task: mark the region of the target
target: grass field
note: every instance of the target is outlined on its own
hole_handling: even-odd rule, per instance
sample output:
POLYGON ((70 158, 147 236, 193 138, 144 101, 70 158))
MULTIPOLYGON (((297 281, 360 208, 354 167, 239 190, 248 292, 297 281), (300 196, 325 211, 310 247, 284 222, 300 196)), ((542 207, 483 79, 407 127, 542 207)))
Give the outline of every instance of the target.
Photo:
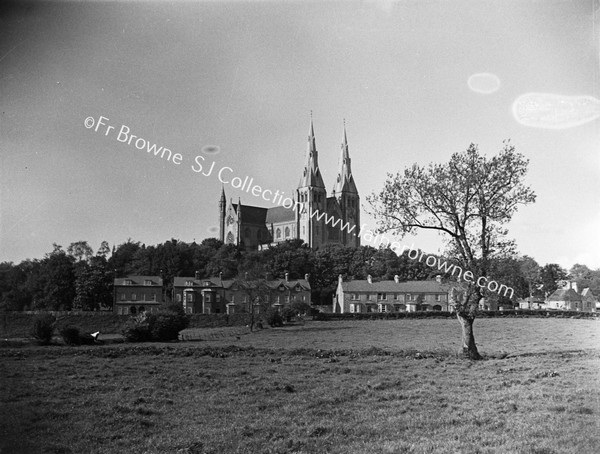
POLYGON ((0 349, 0 453, 429 453, 600 453, 600 322, 593 320, 555 319, 492 319, 475 321, 476 337, 485 361, 472 362, 456 358, 460 329, 456 320, 413 320, 342 322, 311 322, 298 326, 249 333, 236 328, 205 331, 206 341, 168 344, 123 344, 83 347, 50 346, 0 349))

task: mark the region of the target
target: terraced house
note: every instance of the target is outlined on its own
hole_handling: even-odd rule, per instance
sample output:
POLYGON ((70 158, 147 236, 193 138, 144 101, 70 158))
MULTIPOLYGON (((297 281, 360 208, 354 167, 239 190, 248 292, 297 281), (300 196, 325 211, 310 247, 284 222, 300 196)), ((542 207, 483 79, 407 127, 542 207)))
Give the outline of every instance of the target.
POLYGON ((304 279, 290 279, 287 272, 284 278, 269 280, 258 280, 238 279, 224 280, 220 277, 208 278, 200 278, 199 273, 192 277, 174 277, 173 298, 176 303, 182 303, 185 313, 202 313, 206 314, 217 313, 224 313, 249 312, 252 303, 255 311, 259 312, 270 306, 277 308, 297 301, 310 304, 311 287, 306 274, 304 279))
POLYGON ((426 310, 445 311, 450 311, 449 300, 450 285, 442 283, 440 279, 424 281, 414 281, 400 282, 399 277, 395 276, 394 280, 374 281, 370 276, 365 280, 356 280, 344 281, 340 274, 336 292, 333 303, 333 313, 344 313, 420 311, 426 310))
POLYGON ((135 314, 146 311, 153 312, 158 311, 160 305, 164 302, 163 285, 163 280, 158 276, 149 276, 133 275, 122 278, 118 278, 114 279, 114 302, 113 309, 115 313, 120 315, 135 314))

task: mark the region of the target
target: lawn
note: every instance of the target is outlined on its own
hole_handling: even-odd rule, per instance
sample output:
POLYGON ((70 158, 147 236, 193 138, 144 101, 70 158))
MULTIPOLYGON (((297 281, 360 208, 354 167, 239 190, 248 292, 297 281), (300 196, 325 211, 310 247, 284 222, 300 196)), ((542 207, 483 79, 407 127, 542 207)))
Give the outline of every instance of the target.
POLYGON ((206 341, 165 344, 123 344, 83 347, 50 346, 0 349, 0 453, 384 453, 600 453, 600 401, 598 391, 600 363, 600 322, 593 320, 561 319, 489 319, 476 321, 476 336, 486 360, 473 362, 455 358, 460 332, 456 320, 412 320, 343 322, 309 322, 304 325, 249 333, 236 328, 205 331, 206 341))

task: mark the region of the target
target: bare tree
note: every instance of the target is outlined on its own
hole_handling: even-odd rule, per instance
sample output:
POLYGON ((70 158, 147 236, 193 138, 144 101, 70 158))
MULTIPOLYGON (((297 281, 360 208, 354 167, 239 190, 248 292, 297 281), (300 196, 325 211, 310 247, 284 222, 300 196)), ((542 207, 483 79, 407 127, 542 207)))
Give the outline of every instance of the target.
MULTIPOLYGON (((448 162, 443 164, 431 164, 422 167, 416 164, 395 175, 390 173, 382 191, 369 197, 380 233, 391 231, 402 236, 422 230, 433 230, 439 232, 447 240, 448 254, 460 264, 464 271, 472 273, 474 280, 488 276, 490 260, 514 246, 513 242, 506 239, 507 231, 505 227, 521 204, 527 204, 535 201, 535 193, 522 183, 527 171, 528 161, 506 140, 501 152, 489 158, 480 154, 476 145, 471 144, 466 151, 454 153, 448 162)), ((462 353, 472 359, 480 359, 473 335, 473 324, 484 290, 474 282, 468 282, 463 291, 453 291, 451 300, 462 328, 462 353)))

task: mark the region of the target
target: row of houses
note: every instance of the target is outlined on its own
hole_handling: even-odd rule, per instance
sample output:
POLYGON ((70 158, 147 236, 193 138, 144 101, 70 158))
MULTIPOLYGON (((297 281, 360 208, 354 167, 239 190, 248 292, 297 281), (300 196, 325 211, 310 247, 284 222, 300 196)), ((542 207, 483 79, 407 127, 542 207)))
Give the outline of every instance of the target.
POLYGON ((249 311, 251 302, 255 306, 272 306, 276 307, 295 302, 310 304, 311 288, 307 278, 291 280, 286 272, 284 279, 260 280, 237 279, 225 280, 220 277, 202 278, 197 272, 195 276, 174 278, 172 290, 167 294, 161 278, 157 276, 128 276, 114 280, 114 312, 121 315, 134 314, 141 312, 157 312, 167 301, 181 304, 185 312, 189 314, 199 313, 210 314, 245 312, 249 311))
MULTIPOLYGON (((279 307, 294 302, 311 303, 311 287, 307 275, 302 279, 290 279, 288 273, 282 279, 264 280, 232 279, 226 280, 220 277, 202 278, 198 274, 188 277, 175 277, 172 288, 167 296, 161 277, 155 276, 129 276, 114 280, 114 312, 118 314, 134 314, 145 311, 155 312, 167 301, 180 304, 187 314, 197 313, 210 314, 248 312, 252 306, 279 307)), ((444 283, 439 276, 434 280, 409 281, 401 282, 398 276, 391 280, 374 281, 370 275, 364 280, 345 280, 340 274, 331 309, 333 313, 346 313, 440 311, 453 311, 449 297, 451 289, 457 283, 444 283)), ((533 297, 518 301, 521 309, 542 309, 592 312, 597 310, 598 302, 589 287, 579 294, 573 283, 552 293, 546 300, 533 297)), ((481 299, 480 310, 513 309, 513 306, 501 307, 494 301, 481 299)))
POLYGON ((576 282, 563 282, 562 287, 556 290, 546 298, 531 296, 519 301, 519 308, 524 309, 542 310, 546 309, 551 310, 562 310, 591 312, 600 311, 600 304, 590 288, 585 288, 579 294, 576 282))
MULTIPOLYGON (((453 311, 448 298, 451 290, 457 283, 443 283, 439 276, 434 280, 400 282, 398 275, 392 280, 375 281, 370 276, 365 280, 344 281, 340 275, 332 309, 334 313, 390 312, 441 311, 453 311)), ((562 288, 558 289, 546 298, 539 298, 531 297, 518 302, 520 309, 541 309, 591 312, 600 311, 600 304, 590 288, 586 288, 579 294, 575 283, 564 282, 562 288)), ((507 305, 500 305, 495 301, 488 299, 482 299, 479 303, 479 309, 491 311, 516 308, 511 304, 507 305)))

